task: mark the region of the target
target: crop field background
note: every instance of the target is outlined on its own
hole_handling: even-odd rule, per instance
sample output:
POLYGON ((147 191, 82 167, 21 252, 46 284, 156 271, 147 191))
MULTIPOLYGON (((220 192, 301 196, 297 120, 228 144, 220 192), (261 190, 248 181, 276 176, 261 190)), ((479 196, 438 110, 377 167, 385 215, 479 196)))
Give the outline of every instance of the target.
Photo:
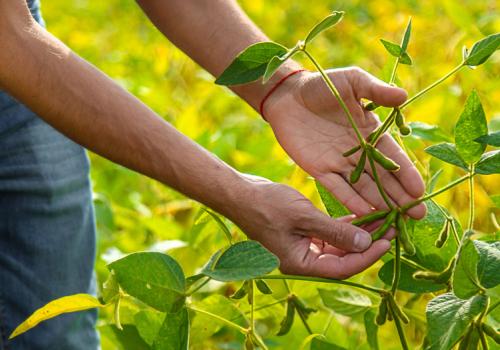
MULTIPOLYGON (((49 30, 80 55, 98 67, 181 131, 237 169, 291 185, 313 201, 318 207, 322 206, 311 178, 294 164, 277 143, 269 126, 249 107, 228 90, 214 84, 214 77, 204 71, 160 34, 132 0, 85 1, 44 0, 42 9, 49 30)), ((408 50, 414 60, 414 65, 400 67, 398 84, 407 89, 410 95, 438 78, 461 61, 461 48, 491 33, 500 32, 499 2, 494 0, 432 1, 428 0, 332 1, 241 0, 240 4, 248 14, 273 40, 292 46, 317 22, 333 10, 347 11, 344 20, 333 30, 318 38, 312 50, 324 67, 358 66, 386 80, 394 63, 378 40, 382 38, 398 42, 409 17, 413 18, 412 39, 408 50)), ((201 206, 165 186, 95 155, 91 155, 98 230, 97 276, 100 284, 108 277, 107 263, 127 253, 144 250, 166 251, 180 262, 186 275, 194 274, 215 251, 226 244, 224 234, 212 220, 202 227, 192 224, 201 206)), ((452 138, 454 125, 471 90, 476 89, 482 101, 492 132, 500 130, 500 55, 496 54, 488 62, 475 70, 465 69, 408 109, 406 116, 409 121, 419 121, 438 126, 440 139, 452 138)), ((331 322, 326 333, 329 340, 349 349, 368 349, 362 320, 322 311, 310 316, 310 326, 320 333, 331 322)), ((479 231, 493 233, 492 213, 500 217, 500 211, 489 195, 500 194, 500 175, 478 177, 476 184, 476 227, 479 231)), ((192 349, 241 349, 241 336, 227 329, 218 330, 213 337, 200 318, 192 327, 191 344, 192 349)), ((425 177, 443 168, 438 184, 446 184, 460 171, 423 153, 426 141, 415 136, 405 137, 405 144, 421 161, 418 165, 425 177)), ((436 200, 465 224, 467 217, 468 193, 465 184, 440 197, 436 200)), ((230 296, 240 285, 211 282, 196 296, 198 305, 218 305, 220 296, 230 296)), ((257 312, 259 332, 268 335, 276 332, 284 312, 281 304, 257 312)), ((298 319, 286 337, 270 337, 271 349, 296 349, 308 334, 298 319)), ((99 324, 104 350, 122 349, 120 336, 110 331, 111 315, 102 311, 99 324)), ((312 306, 324 310, 316 291, 318 284, 294 281, 291 286, 312 306)), ((400 349, 393 323, 380 328, 379 339, 385 350, 400 349)), ((406 332, 413 347, 421 343, 424 332, 424 322, 413 322, 406 332)), ((272 296, 259 296, 257 307, 269 303, 286 295, 282 282, 269 283, 275 292, 272 296)), ((373 285, 382 285, 376 274, 380 263, 352 279, 373 285)), ((135 306, 124 303, 122 309, 122 324, 131 316, 135 306)), ((411 318, 425 320, 425 301, 421 307, 416 306, 411 318)), ((228 221, 235 238, 242 240, 246 236, 228 221)), ((244 301, 238 301, 243 309, 248 308, 244 301)), ((313 68, 304 60, 306 68, 313 68)))

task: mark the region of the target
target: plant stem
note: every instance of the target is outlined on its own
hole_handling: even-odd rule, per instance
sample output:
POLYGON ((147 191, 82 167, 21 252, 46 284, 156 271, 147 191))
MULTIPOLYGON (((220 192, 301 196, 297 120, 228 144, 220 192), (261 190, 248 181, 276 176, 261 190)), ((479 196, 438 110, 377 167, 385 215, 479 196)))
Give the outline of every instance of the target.
POLYGON ((439 85, 440 84, 459 70, 464 66, 464 62, 462 62, 445 75, 419 92, 415 95, 410 98, 399 107, 401 110, 417 99, 422 96, 430 90, 439 85))
POLYGON ((377 188, 388 207, 392 210, 393 206, 391 202, 381 184, 377 171, 374 160, 368 154, 368 158, 370 166, 372 170, 372 172, 373 178, 376 184, 377 188))
POLYGON ((494 310, 494 309, 500 305, 500 300, 497 301, 497 302, 491 305, 488 309, 486 314, 488 314, 494 310))
POLYGON ((330 283, 346 285, 362 289, 376 293, 384 296, 387 292, 386 290, 368 286, 360 284, 353 282, 341 280, 329 279, 317 277, 302 276, 294 275, 268 275, 266 276, 258 277, 261 279, 283 279, 296 280, 317 282, 324 283, 330 283))
POLYGON ((255 300, 254 295, 254 280, 250 280, 250 291, 249 289, 250 296, 249 300, 251 309, 251 313, 250 328, 251 332, 254 332, 255 323, 254 316, 254 304, 255 300))
POLYGON ((218 320, 228 326, 237 330, 243 334, 247 334, 248 330, 231 321, 210 312, 193 307, 188 307, 188 308, 195 312, 207 315, 208 316, 218 320))
POLYGON ((475 175, 473 174, 469 174, 469 173, 461 177, 445 186, 437 190, 418 199, 405 205, 400 208, 403 213, 412 208, 423 202, 432 198, 461 183, 473 176, 475 175))
POLYGON ((192 290, 188 292, 187 293, 188 297, 189 296, 193 294, 199 290, 208 283, 211 279, 209 276, 206 280, 201 283, 196 287, 192 290))
POLYGON ((469 176, 469 198, 470 196, 469 205, 470 205, 469 210, 469 216, 468 229, 469 231, 473 230, 474 216, 474 180, 472 174, 474 174, 474 165, 472 164, 469 169, 469 174, 470 172, 471 176, 469 176))
POLYGON ((305 317, 305 316, 301 310, 297 309, 297 311, 301 320, 304 325, 306 329, 309 334, 313 334, 313 333, 305 317))
POLYGON ((395 119, 395 117, 397 113, 397 109, 395 108, 394 108, 389 115, 375 132, 375 134, 370 141, 371 144, 375 146, 377 142, 382 135, 382 134, 386 132, 393 123, 395 119))
POLYGON ((332 81, 325 71, 312 55, 306 50, 302 48, 302 50, 320 73, 327 86, 331 92, 333 94, 344 111, 361 145, 363 146, 365 145, 365 141, 355 122, 353 117, 351 113, 340 95, 340 94, 332 81))
MULTIPOLYGON (((275 305, 280 304, 287 301, 288 299, 288 297, 286 297, 271 303, 263 305, 259 307, 254 309, 255 312, 261 310, 271 307, 275 305)), ((252 311, 248 311, 244 313, 249 313, 252 311)))
POLYGON ((409 350, 405 334, 400 320, 396 314, 392 309, 393 308, 389 307, 388 310, 392 315, 400 340, 402 347, 403 350, 409 350))
POLYGON ((398 57, 395 62, 391 75, 389 82, 389 84, 393 84, 395 80, 396 76, 396 72, 400 61, 400 58, 398 57))
POLYGON ((391 291, 393 296, 394 294, 395 296, 396 290, 397 290, 400 278, 400 272, 401 262, 400 260, 401 256, 401 252, 400 237, 396 235, 395 244, 395 251, 394 268, 394 272, 391 291))

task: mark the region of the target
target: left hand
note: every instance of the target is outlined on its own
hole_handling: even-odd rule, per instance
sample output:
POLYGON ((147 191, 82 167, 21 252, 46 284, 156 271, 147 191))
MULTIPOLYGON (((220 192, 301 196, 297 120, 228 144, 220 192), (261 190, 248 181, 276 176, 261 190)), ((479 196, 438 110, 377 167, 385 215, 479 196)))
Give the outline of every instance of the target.
MULTIPOLYGON (((353 130, 343 110, 329 90, 319 73, 302 72, 286 80, 267 100, 264 107, 265 115, 281 145, 297 164, 321 183, 339 200, 358 217, 369 213, 374 209, 383 209, 387 207, 376 187, 368 161, 364 173, 356 184, 351 185, 348 180, 350 173, 356 165, 361 151, 350 157, 343 157, 342 153, 359 143, 353 130)), ((358 68, 328 70, 328 74, 342 96, 362 134, 366 138, 380 123, 376 115, 364 109, 361 103, 361 98, 365 98, 385 107, 395 107, 403 103, 407 96, 405 91, 387 84, 358 68)), ((406 154, 390 135, 386 134, 380 138, 376 148, 400 165, 400 171, 390 172, 377 165, 377 170, 383 186, 390 199, 399 205, 403 205, 423 195, 425 190, 422 178, 406 154)), ((415 218, 423 218, 427 209, 422 204, 411 209, 408 214, 415 218)))

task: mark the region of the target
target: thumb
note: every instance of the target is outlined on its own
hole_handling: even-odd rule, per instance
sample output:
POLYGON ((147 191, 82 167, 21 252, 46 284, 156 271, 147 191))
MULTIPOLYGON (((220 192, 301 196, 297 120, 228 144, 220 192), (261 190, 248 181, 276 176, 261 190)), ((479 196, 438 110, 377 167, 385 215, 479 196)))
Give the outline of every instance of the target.
POLYGON ((312 219, 309 224, 309 229, 308 231, 311 236, 316 237, 327 242, 331 245, 347 252, 362 252, 369 248, 372 242, 372 239, 370 234, 362 229, 342 220, 337 220, 330 217, 322 212, 319 211, 312 219))
POLYGON ((365 98, 379 105, 390 107, 396 107, 402 104, 407 98, 407 94, 405 90, 388 84, 359 68, 353 68, 349 77, 350 82, 356 95, 357 99, 365 98))

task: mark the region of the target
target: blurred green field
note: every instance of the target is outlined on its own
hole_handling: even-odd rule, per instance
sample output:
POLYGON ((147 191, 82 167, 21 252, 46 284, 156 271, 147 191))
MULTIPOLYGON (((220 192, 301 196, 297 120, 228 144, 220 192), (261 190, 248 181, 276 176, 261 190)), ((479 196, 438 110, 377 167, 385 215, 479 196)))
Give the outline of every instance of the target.
MULTIPOLYGON (((240 171, 258 175, 293 186, 321 206, 311 179, 290 160, 274 139, 271 129, 256 113, 227 89, 214 85, 214 79, 166 40, 148 21, 133 0, 86 1, 42 0, 43 12, 49 30, 80 55, 101 69, 184 133, 240 171)), ((455 66, 461 60, 461 48, 491 33, 500 32, 500 4, 495 0, 429 1, 406 0, 388 1, 284 1, 242 0, 240 4, 254 21, 274 40, 292 46, 315 23, 333 10, 346 10, 346 17, 337 27, 316 41, 313 50, 324 66, 337 67, 356 65, 384 79, 388 78, 393 62, 377 39, 383 38, 398 42, 409 16, 413 16, 413 31, 409 51, 414 59, 414 67, 402 66, 399 71, 400 84, 412 94, 435 80, 455 66)), ((210 222, 200 230, 193 229, 193 219, 199 208, 198 204, 156 182, 92 154, 92 173, 99 230, 97 272, 101 284, 107 275, 106 262, 133 251, 152 249, 167 251, 179 261, 187 275, 192 274, 219 248, 225 244, 224 236, 215 223, 210 222)), ((500 128, 500 55, 496 54, 489 62, 474 71, 465 69, 409 109, 407 115, 408 120, 440 125, 449 136, 471 89, 477 89, 493 131, 500 128)), ((330 317, 328 312, 323 311, 311 316, 311 326, 320 332, 331 319, 327 334, 330 340, 346 348, 368 349, 362 324, 343 316, 330 317)), ((494 230, 490 217, 493 205, 487 194, 500 194, 500 176, 478 178, 476 188, 477 228, 487 233, 494 230)), ((222 331, 210 339, 204 339, 202 325, 198 324, 199 332, 192 332, 192 349, 240 349, 241 339, 231 331, 222 331)), ((445 168, 439 183, 445 183, 457 175, 457 171, 423 154, 424 141, 410 137, 405 140, 421 161, 420 165, 426 177, 440 168, 445 168)), ((466 218, 467 192, 465 184, 448 194, 437 200, 465 223, 466 218)), ((263 335, 276 333, 283 311, 280 305, 259 312, 259 332, 263 335)), ((284 337, 272 337, 272 349, 296 349, 307 334, 302 324, 297 321, 291 333, 284 337)), ((384 350, 400 349, 393 324, 383 327, 379 335, 384 350)), ((112 318, 103 311, 101 320, 104 350, 122 348, 106 326, 112 318)), ((310 303, 321 308, 320 300, 315 296, 317 285, 296 282, 293 287, 310 303)), ((407 332, 414 347, 421 342, 423 333, 422 325, 417 322, 407 332)), ((380 285, 376 277, 377 266, 353 279, 380 285)), ((263 297, 258 303, 265 304, 287 293, 279 282, 273 285, 276 295, 263 297)), ((233 288, 213 282, 206 289, 228 296, 233 288)), ((424 319, 423 305, 414 317, 424 319)), ((231 225, 236 237, 243 239, 243 234, 231 225)), ((124 305, 123 323, 127 323, 127 305, 124 305)))

